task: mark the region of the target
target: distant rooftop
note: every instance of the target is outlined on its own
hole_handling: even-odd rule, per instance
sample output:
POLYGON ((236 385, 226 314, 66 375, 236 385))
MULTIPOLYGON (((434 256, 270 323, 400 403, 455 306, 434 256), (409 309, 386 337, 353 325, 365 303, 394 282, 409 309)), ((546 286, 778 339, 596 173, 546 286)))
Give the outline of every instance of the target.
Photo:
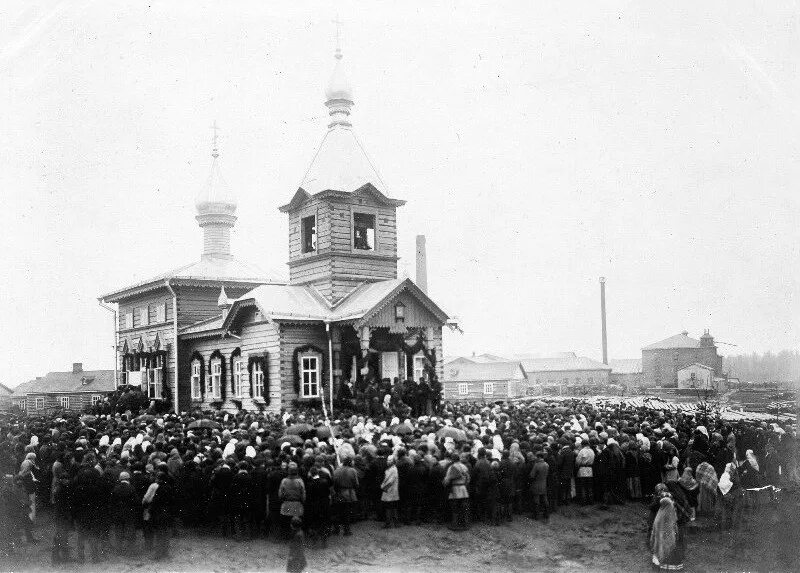
POLYGON ((690 348, 698 348, 702 346, 699 340, 689 337, 687 332, 683 332, 675 335, 658 342, 649 345, 644 347, 643 350, 669 349, 690 348))
POLYGON ((626 374, 642 373, 642 363, 641 359, 612 359, 608 361, 613 373, 626 374))
POLYGON ((43 376, 22 384, 13 389, 15 395, 61 393, 90 392, 110 392, 115 389, 114 370, 95 370, 87 371, 81 370, 79 371, 57 372, 50 372, 43 376))

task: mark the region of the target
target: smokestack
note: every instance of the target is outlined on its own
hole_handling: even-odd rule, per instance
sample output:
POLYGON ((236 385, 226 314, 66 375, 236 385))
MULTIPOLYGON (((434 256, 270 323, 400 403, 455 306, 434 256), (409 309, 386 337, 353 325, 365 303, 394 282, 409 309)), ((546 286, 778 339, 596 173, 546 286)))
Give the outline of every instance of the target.
POLYGON ((427 277, 426 237, 423 235, 416 235, 416 284, 421 290, 427 294, 428 290, 427 277))
POLYGON ((605 285, 605 277, 600 277, 601 309, 602 337, 602 358, 603 364, 608 364, 607 337, 606 312, 605 285))
POLYGON ((82 363, 73 363, 73 365, 72 372, 76 374, 83 372, 82 363))

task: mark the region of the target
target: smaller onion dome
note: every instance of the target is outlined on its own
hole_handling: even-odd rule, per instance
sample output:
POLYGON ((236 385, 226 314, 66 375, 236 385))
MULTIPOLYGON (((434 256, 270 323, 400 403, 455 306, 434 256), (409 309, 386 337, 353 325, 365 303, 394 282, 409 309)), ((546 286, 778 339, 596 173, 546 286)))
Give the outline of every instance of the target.
POLYGON ((236 197, 229 188, 222 176, 218 161, 219 153, 215 146, 212 153, 212 163, 210 173, 205 185, 197 195, 195 203, 198 213, 208 213, 212 212, 233 213, 236 211, 237 205, 236 197))
POLYGON ((344 68, 342 61, 343 56, 341 50, 337 49, 335 56, 337 61, 333 72, 325 90, 325 96, 328 101, 335 100, 342 100, 353 101, 353 90, 344 68))

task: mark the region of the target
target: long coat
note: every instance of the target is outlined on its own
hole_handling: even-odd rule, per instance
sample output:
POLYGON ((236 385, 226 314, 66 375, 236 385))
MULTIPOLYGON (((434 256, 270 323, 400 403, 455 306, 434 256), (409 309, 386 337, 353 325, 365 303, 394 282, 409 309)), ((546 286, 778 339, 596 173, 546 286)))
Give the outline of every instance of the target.
POLYGON ((531 493, 534 495, 547 495, 547 479, 549 471, 549 465, 543 460, 537 460, 534 465, 530 475, 530 481, 531 493))
POLYGON ((390 502, 399 501, 399 479, 397 465, 391 465, 386 470, 381 487, 382 492, 381 501, 386 502, 390 502))

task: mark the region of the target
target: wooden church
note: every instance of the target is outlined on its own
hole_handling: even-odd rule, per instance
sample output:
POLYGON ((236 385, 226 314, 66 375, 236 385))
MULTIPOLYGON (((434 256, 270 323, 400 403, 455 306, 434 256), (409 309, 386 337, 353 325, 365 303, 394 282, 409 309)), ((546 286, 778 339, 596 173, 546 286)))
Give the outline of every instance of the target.
POLYGON ((388 197, 384 184, 356 136, 351 123, 353 95, 343 67, 342 54, 337 50, 335 67, 325 94, 330 117, 327 131, 299 189, 281 210, 289 219, 289 281, 271 280, 257 267, 232 256, 229 237, 236 220, 236 201, 223 182, 215 144, 209 181, 196 200, 197 218, 205 239, 201 260, 101 297, 101 302, 117 304, 118 384, 141 385, 151 399, 168 401, 177 412, 200 408, 279 410, 301 401, 328 399, 346 379, 358 385, 371 378, 429 379, 435 388, 442 375, 442 329, 450 319, 412 280, 398 278, 396 210, 406 202, 388 197))

